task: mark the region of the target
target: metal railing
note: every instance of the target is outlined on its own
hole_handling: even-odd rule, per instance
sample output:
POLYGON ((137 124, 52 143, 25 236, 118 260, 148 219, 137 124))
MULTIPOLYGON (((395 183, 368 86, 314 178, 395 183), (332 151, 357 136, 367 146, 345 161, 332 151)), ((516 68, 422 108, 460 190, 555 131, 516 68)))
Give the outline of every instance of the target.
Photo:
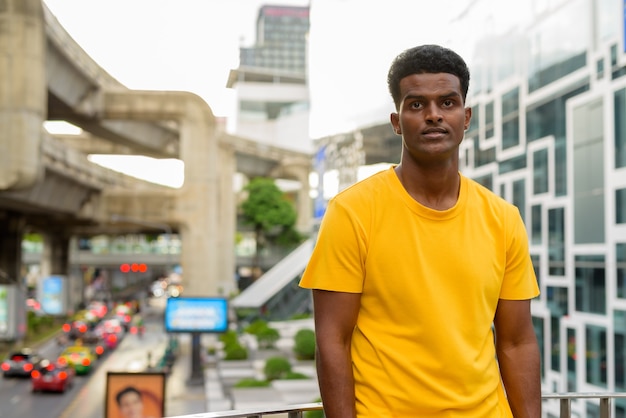
POLYGON ((544 401, 549 400, 559 400, 559 418, 570 418, 572 415, 572 409, 571 405, 573 400, 584 399, 595 399, 599 400, 599 418, 610 418, 613 416, 611 406, 612 400, 619 398, 626 399, 626 392, 622 393, 610 393, 566 393, 542 394, 542 398, 544 401))
POLYGON ((178 418, 259 418, 267 416, 280 415, 287 414, 287 418, 304 418, 304 412, 311 411, 322 410, 322 402, 317 403, 293 404, 278 408, 275 407, 267 408, 241 409, 237 410, 194 414, 175 417, 178 418))
MULTIPOLYGON (((285 415, 289 418, 303 418, 305 412, 322 410, 322 403, 312 403, 288 405, 280 408, 261 408, 202 413, 176 417, 179 418, 258 418, 276 415, 285 415)), ((543 401, 555 400, 559 401, 560 409, 559 418, 572 418, 572 401, 580 399, 594 399, 599 401, 599 410, 600 418, 609 418, 613 417, 611 407, 612 401, 617 398, 621 398, 626 399, 626 393, 566 393, 542 394, 543 401)))

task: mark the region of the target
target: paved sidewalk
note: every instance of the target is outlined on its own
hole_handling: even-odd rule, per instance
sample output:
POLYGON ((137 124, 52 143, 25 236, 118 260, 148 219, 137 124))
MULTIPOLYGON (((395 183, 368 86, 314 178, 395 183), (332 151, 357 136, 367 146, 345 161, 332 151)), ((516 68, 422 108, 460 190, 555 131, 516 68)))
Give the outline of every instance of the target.
POLYGON ((189 384, 189 379, 191 375, 191 336, 188 334, 182 334, 178 336, 179 344, 179 353, 166 380, 166 386, 165 417, 174 417, 207 412, 206 401, 205 385, 201 384, 189 384))
MULTIPOLYGON (((299 404, 315 402, 320 397, 313 362, 295 362, 292 370, 312 377, 310 379, 287 381, 275 381, 267 388, 228 389, 233 383, 245 377, 262 379, 265 358, 252 347, 251 360, 246 361, 227 361, 204 358, 203 370, 204 380, 203 384, 191 385, 188 382, 191 375, 191 334, 179 334, 179 355, 167 380, 166 393, 166 417, 182 417, 194 414, 255 408, 280 407, 289 404, 299 404)), ((291 349, 293 331, 281 329, 282 340, 278 345, 284 353, 291 349)))

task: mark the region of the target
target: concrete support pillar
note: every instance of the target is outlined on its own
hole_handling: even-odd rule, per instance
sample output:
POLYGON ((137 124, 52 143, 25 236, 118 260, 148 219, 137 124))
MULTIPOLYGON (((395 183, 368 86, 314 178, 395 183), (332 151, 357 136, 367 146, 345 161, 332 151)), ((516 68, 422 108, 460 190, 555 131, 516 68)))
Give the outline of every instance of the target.
POLYGON ((180 139, 180 157, 185 165, 185 180, 177 198, 176 218, 181 232, 182 245, 181 262, 186 296, 210 296, 219 295, 225 290, 223 284, 230 281, 234 282, 233 246, 225 247, 221 244, 228 242, 227 234, 234 235, 234 227, 220 218, 220 213, 227 211, 235 211, 234 205, 228 208, 233 198, 227 198, 232 192, 225 194, 220 182, 222 164, 220 158, 215 119, 209 106, 199 96, 188 92, 129 91, 103 92, 102 119, 113 119, 159 121, 174 120, 179 123, 180 139))
POLYGON ((18 214, 10 212, 0 212, 0 283, 19 283, 21 278, 22 252, 22 242, 25 225, 25 219, 18 214))
POLYGON ((42 174, 42 165, 40 161, 40 151, 43 134, 43 124, 47 110, 47 93, 45 56, 46 40, 42 0, 5 0, 0 3, 0 29, 2 33, 0 45, 0 66, 3 76, 0 86, 0 168, 0 190, 28 188, 33 185, 42 174))
POLYGON ((220 236, 219 248, 224 249, 223 256, 227 259, 220 265, 224 269, 220 274, 221 280, 219 284, 218 292, 226 297, 237 290, 237 284, 234 278, 236 261, 235 260, 235 233, 237 226, 237 221, 236 198, 234 188, 234 179, 236 172, 236 160, 234 150, 229 147, 220 147, 219 151, 220 153, 219 161, 220 167, 220 195, 222 198, 220 204, 219 221, 224 232, 220 236))
POLYGON ((43 251, 41 259, 41 272, 43 278, 51 275, 56 275, 69 276, 69 248, 70 238, 61 232, 59 231, 46 231, 43 235, 43 251))

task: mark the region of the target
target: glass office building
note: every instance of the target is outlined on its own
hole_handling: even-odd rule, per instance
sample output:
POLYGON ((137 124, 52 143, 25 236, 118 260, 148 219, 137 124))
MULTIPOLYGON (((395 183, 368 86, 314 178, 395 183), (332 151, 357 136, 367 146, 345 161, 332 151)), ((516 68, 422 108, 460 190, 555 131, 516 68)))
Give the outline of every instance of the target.
MULTIPOLYGON (((503 30, 482 35, 474 44, 470 62, 472 77, 468 105, 472 107, 473 120, 461 148, 461 171, 518 206, 527 226, 532 257, 542 294, 533 304, 533 317, 542 353, 542 376, 545 392, 626 392, 626 85, 625 4, 620 0, 529 1, 527 20, 503 30)), ((572 404, 573 417, 600 417, 597 403, 581 399, 572 404)), ((494 27, 477 24, 477 19, 492 19, 498 16, 479 16, 480 10, 470 11, 462 18, 476 27, 494 27)), ((626 418, 626 403, 622 398, 614 404, 615 417, 626 418)), ((557 404, 547 409, 545 417, 558 417, 557 404)))
POLYGON ((256 34, 256 44, 251 47, 240 47, 240 66, 247 67, 273 69, 296 73, 305 74, 307 61, 306 57, 307 45, 307 37, 309 30, 309 8, 296 6, 281 6, 268 5, 260 7, 257 19, 256 34))

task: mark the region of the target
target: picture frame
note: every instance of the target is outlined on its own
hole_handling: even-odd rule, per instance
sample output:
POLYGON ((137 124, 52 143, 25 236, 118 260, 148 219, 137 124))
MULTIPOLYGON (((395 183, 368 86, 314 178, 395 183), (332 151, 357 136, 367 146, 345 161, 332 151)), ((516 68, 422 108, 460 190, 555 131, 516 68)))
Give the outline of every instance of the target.
POLYGON ((165 398, 166 376, 165 372, 112 372, 108 371, 106 378, 105 418, 126 418, 130 416, 129 411, 142 410, 141 418, 162 418, 165 414, 165 398))

